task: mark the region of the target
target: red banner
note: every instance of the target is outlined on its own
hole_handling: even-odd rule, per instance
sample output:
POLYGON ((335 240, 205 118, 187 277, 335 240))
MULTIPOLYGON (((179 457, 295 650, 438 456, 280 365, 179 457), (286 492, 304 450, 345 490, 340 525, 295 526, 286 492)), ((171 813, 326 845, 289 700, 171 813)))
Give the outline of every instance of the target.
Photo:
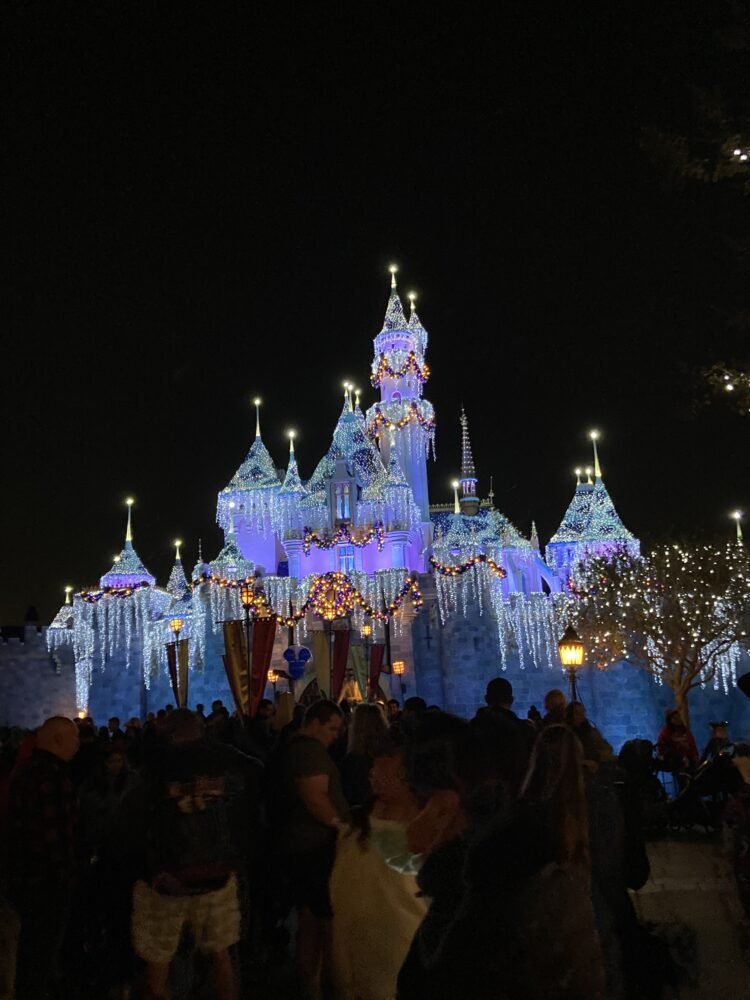
POLYGON ((331 699, 338 702, 344 684, 351 634, 350 629, 333 632, 334 640, 332 660, 332 688, 331 699))
POLYGON ((251 633, 252 650, 251 673, 251 695, 250 712, 254 715, 265 690, 272 655, 277 623, 275 618, 261 618, 255 618, 251 633))
POLYGON ((382 668, 385 650, 385 644, 373 643, 370 648, 369 680, 370 698, 377 698, 379 679, 382 668))
POLYGON ((233 620, 223 622, 224 638, 226 654, 223 659, 228 682, 238 711, 241 715, 248 715, 248 701, 247 652, 246 635, 244 622, 240 620, 233 620))

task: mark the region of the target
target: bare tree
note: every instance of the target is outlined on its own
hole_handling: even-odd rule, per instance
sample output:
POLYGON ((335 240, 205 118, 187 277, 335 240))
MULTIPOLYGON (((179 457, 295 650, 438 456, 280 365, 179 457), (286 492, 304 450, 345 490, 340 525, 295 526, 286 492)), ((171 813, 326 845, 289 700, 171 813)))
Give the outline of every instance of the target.
POLYGON ((576 591, 575 623, 592 659, 602 668, 621 659, 648 672, 672 689, 676 705, 688 720, 688 695, 693 688, 719 680, 728 691, 742 647, 747 645, 750 614, 750 560, 743 544, 736 542, 727 544, 659 545, 647 554, 636 558, 623 551, 592 559, 579 570, 576 591))

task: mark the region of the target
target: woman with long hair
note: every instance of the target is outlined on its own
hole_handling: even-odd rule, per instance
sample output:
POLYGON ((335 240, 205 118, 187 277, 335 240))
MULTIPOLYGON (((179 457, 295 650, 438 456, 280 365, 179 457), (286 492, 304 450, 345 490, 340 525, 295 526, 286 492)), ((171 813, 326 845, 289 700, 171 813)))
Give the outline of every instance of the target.
POLYGON ((366 804, 371 796, 370 781, 370 772, 375 756, 389 746, 388 727, 381 705, 373 703, 362 703, 357 705, 350 717, 347 750, 340 766, 343 790, 349 804, 354 807, 366 804))

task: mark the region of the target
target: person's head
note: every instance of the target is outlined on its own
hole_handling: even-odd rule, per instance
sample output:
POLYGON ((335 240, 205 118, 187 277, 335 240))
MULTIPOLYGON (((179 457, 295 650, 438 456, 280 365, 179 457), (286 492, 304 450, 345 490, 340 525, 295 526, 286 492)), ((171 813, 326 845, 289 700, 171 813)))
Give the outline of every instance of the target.
POLYGON ((567 725, 574 728, 583 724, 587 720, 585 708, 582 703, 575 701, 570 703, 566 706, 565 713, 565 721, 567 725))
POLYGON ((155 722, 156 718, 156 714, 153 712, 148 712, 146 717, 146 721, 150 723, 151 723, 155 722))
POLYGON ((111 717, 108 721, 108 730, 111 732, 116 732, 120 727, 120 719, 117 717, 111 717))
POLYGON ((390 699, 387 703, 386 709, 388 721, 396 720, 400 714, 401 710, 398 700, 394 699, 390 699))
POLYGON ((169 703, 165 706, 165 710, 167 714, 171 713, 175 710, 174 706, 170 703, 169 703))
POLYGON ((548 812, 548 823, 558 839, 557 858, 560 862, 585 860, 588 850, 588 823, 581 742, 567 725, 554 724, 546 727, 537 737, 520 795, 521 800, 542 805, 548 812))
POLYGON ((104 761, 104 768, 109 777, 114 778, 120 775, 126 769, 127 763, 127 759, 125 753, 118 749, 107 754, 104 761))
POLYGON ((364 754, 374 757, 376 753, 382 750, 387 740, 388 727, 382 709, 379 704, 361 703, 352 711, 348 733, 348 749, 350 753, 364 754))
POLYGON ((222 699, 216 699, 212 701, 212 711, 217 712, 224 708, 222 699))
POLYGON ((53 754, 64 762, 69 762, 75 755, 79 746, 79 734, 78 729, 72 720, 57 715, 46 720, 36 733, 36 747, 53 754))
POLYGON ((187 708, 180 708, 168 713, 164 723, 163 734, 170 743, 179 744, 194 742, 202 738, 204 734, 204 725, 200 717, 187 708))
POLYGON ((493 708, 500 708, 511 709, 513 702, 513 691, 511 683, 505 677, 498 677, 493 679, 487 684, 485 696, 485 701, 488 707, 493 708))
POLYGON ((268 699, 261 699, 258 705, 257 712, 257 717, 262 720, 267 720, 273 717, 275 710, 274 703, 268 699))
POLYGON ((204 705, 201 703, 197 703, 196 706, 195 710, 197 714, 202 715, 204 714, 204 705))
POLYGON ((157 721, 161 723, 165 720, 167 714, 165 708, 160 708, 156 714, 157 721))
POLYGON ((343 724, 343 718, 341 710, 335 702, 326 699, 322 699, 309 706, 304 716, 303 731, 306 735, 318 740, 326 748, 330 747, 340 735, 343 724))
POLYGON ((674 732, 683 732, 686 728, 681 714, 679 709, 674 708, 666 710, 665 718, 666 724, 669 729, 674 732))
POLYGON ((545 714, 555 717, 559 717, 561 722, 563 717, 567 702, 565 695, 560 689, 551 689, 545 694, 544 701, 545 714))
POLYGON ((389 803, 409 799, 416 802, 414 795, 407 782, 406 766, 404 753, 402 749, 390 749, 374 757, 370 775, 370 785, 374 796, 383 802, 389 803))
POLYGON ((403 707, 402 716, 406 718, 418 716, 427 711, 427 705, 424 699, 418 696, 413 696, 406 699, 403 707))

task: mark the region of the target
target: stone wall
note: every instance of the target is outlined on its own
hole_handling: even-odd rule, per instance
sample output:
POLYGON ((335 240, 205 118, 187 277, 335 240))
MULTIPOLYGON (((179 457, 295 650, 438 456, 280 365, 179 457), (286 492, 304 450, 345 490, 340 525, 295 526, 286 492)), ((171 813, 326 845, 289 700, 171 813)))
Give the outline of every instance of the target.
POLYGON ((75 676, 72 658, 67 649, 50 655, 46 645, 46 628, 28 624, 23 630, 23 638, 0 639, 0 725, 16 725, 33 728, 49 717, 54 715, 75 716, 75 676))

